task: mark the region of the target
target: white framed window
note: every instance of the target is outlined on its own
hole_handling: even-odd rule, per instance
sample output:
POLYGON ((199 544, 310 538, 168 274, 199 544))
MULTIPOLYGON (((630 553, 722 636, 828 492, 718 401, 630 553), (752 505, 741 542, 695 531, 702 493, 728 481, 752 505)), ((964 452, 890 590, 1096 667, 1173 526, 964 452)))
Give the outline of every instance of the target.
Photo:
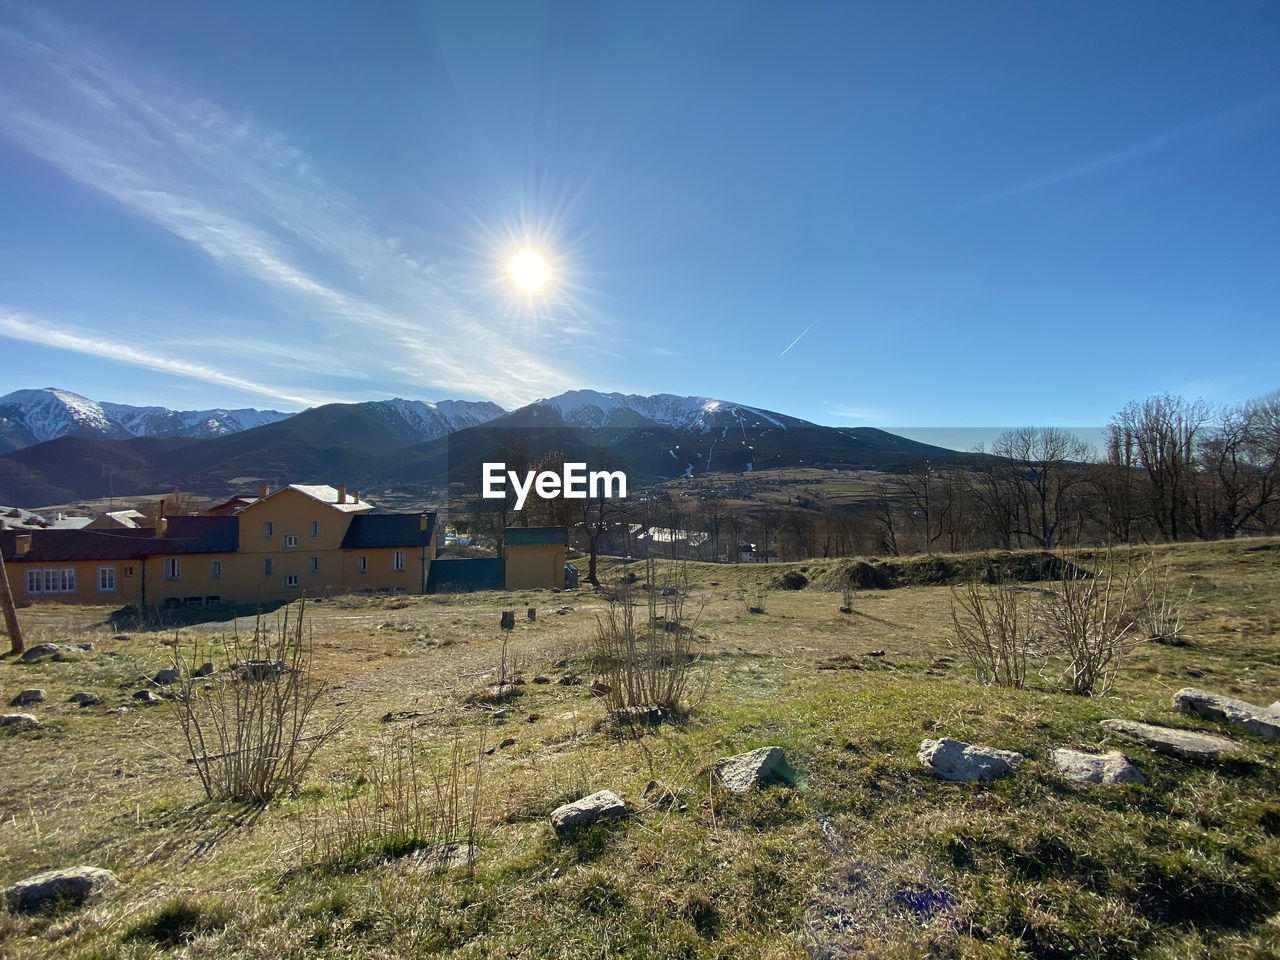
POLYGON ((221 559, 211 559, 210 574, 211 579, 221 579, 223 570, 223 563, 221 559))
POLYGON ((47 594, 74 593, 76 589, 75 568, 37 568, 25 570, 25 592, 30 595, 47 594))
POLYGON ((286 549, 296 549, 299 545, 299 537, 295 534, 285 534, 283 544, 286 549))
POLYGON ((309 559, 309 572, 312 574, 319 574, 320 562, 318 556, 311 556, 309 559))
POLYGON ((299 576, 296 574, 287 574, 283 576, 283 586, 286 588, 297 588, 299 585, 299 576))
POLYGON ((392 570, 396 572, 404 571, 406 568, 405 555, 405 551, 401 550, 395 550, 392 554, 392 570))
POLYGON ((164 558, 163 565, 163 569, 164 579, 168 581, 177 581, 181 579, 181 560, 177 557, 164 558))
POLYGON ((100 566, 97 571, 98 587, 98 592, 115 592, 117 588, 116 583, 116 566, 100 566))
POLYGON ((124 575, 127 579, 134 576, 134 567, 131 565, 125 565, 124 570, 124 575))
POLYGON ((273 558, 269 557, 265 557, 263 564, 263 571, 265 576, 271 576, 274 571, 274 567, 273 558))
POLYGON ((264 521, 263 526, 263 535, 264 539, 271 539, 273 536, 273 523, 270 521, 264 521))
POLYGON ((366 574, 368 571, 368 559, 367 555, 358 555, 356 566, 358 574, 366 574))
POLYGON ((310 536, 314 538, 319 536, 319 525, 318 521, 310 521, 310 536))

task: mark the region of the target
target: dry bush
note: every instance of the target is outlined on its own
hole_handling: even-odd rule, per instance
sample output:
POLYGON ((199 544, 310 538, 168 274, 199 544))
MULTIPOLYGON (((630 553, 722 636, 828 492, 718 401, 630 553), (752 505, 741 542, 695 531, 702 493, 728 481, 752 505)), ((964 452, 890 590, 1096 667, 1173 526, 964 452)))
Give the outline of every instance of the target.
POLYGON ((1191 586, 1184 592, 1174 585, 1171 559, 1160 564, 1153 555, 1148 557, 1137 580, 1136 589, 1138 612, 1136 629, 1139 636, 1145 639, 1172 645, 1184 644, 1182 619, 1185 605, 1190 601, 1193 592, 1191 586))
POLYGON ((447 757, 434 762, 413 728, 388 738, 382 750, 370 757, 346 797, 323 805, 302 824, 304 856, 309 863, 354 865, 373 859, 402 856, 421 850, 429 851, 439 866, 448 866, 455 854, 468 863, 475 843, 487 819, 481 797, 484 763, 483 733, 479 742, 469 745, 456 738, 447 757))
POLYGON ((854 603, 856 596, 856 590, 851 577, 844 580, 842 588, 842 603, 840 608, 841 612, 848 613, 852 613, 854 603))
POLYGON ((1076 567, 1061 581, 1058 588, 1045 597, 1039 612, 1041 624, 1054 650, 1067 660, 1065 672, 1072 693, 1083 695, 1102 695, 1112 688, 1124 659, 1136 644, 1143 641, 1135 629, 1141 597, 1139 585, 1145 575, 1143 570, 1135 569, 1133 552, 1126 551, 1123 559, 1109 546, 1101 555, 1100 565, 1093 575, 1076 567))
POLYGON ((687 566, 683 561, 673 562, 660 585, 656 560, 645 560, 647 591, 638 590, 634 584, 620 581, 613 586, 605 613, 597 618, 597 630, 592 649, 597 668, 610 691, 603 697, 610 712, 659 708, 669 714, 678 714, 689 690, 690 679, 698 658, 692 648, 699 613, 687 612, 688 581, 687 566))
POLYGON ((955 643, 973 670, 979 682, 1021 689, 1025 684, 1028 664, 1032 656, 1031 645, 1033 618, 1027 596, 1006 582, 991 584, 971 580, 961 588, 952 587, 951 613, 956 635, 955 643))
POLYGON ((754 585, 744 589, 743 600, 747 614, 763 614, 767 612, 768 594, 768 588, 764 585, 754 585))
POLYGON ((339 731, 346 719, 343 713, 324 721, 316 714, 327 687, 310 676, 312 638, 304 626, 305 600, 291 625, 287 608, 273 631, 258 617, 252 639, 228 638, 225 644, 226 661, 210 677, 197 677, 196 670, 208 657, 198 646, 189 658, 176 657, 175 665, 181 672, 179 694, 169 701, 187 743, 191 761, 210 800, 260 802, 296 790, 319 748, 339 731))

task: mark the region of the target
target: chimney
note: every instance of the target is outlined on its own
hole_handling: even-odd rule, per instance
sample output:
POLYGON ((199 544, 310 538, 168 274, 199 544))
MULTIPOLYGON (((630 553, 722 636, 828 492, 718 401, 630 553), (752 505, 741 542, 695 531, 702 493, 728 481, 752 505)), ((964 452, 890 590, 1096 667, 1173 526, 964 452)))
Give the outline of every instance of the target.
POLYGON ((337 486, 337 504, 346 504, 346 487, 345 483, 339 483, 337 486))
POLYGON ((15 537, 14 548, 14 558, 23 557, 30 551, 32 539, 31 534, 22 534, 15 537))
POLYGON ((352 502, 358 504, 360 500, 359 491, 357 490, 353 490, 352 497, 352 502))
POLYGON ((260 484, 258 487, 258 498, 263 499, 268 496, 270 489, 268 484, 260 484))
POLYGON ((426 532, 428 523, 428 519, 426 514, 420 514, 419 528, 420 532, 426 532))

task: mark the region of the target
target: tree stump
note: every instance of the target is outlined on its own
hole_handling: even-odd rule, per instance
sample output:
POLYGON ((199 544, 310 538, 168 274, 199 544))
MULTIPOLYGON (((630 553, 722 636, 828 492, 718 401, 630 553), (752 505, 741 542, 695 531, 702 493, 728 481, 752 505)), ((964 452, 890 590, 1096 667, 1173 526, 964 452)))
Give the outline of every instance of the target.
POLYGON ((535 607, 529 607, 527 610, 527 620, 530 622, 535 622, 537 618, 537 611, 535 607))
POLYGON ((500 626, 502 630, 513 630, 515 623, 515 611, 502 611, 500 626))

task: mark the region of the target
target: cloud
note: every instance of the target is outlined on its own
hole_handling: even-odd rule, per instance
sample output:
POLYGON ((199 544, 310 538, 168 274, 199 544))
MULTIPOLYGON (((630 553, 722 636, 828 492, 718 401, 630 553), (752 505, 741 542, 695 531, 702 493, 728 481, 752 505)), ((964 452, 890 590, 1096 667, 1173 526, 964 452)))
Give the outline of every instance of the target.
POLYGON ((253 381, 203 364, 164 355, 130 344, 107 339, 85 330, 55 327, 43 320, 0 307, 0 336, 101 358, 177 376, 191 378, 304 407, 333 402, 335 398, 299 392, 253 381))
POLYGON ((252 335, 284 350, 291 339, 325 344, 347 366, 357 359, 368 383, 384 385, 389 378, 441 391, 485 396, 512 405, 573 385, 573 377, 542 355, 560 332, 547 320, 535 331, 517 317, 493 316, 462 287, 448 282, 427 255, 406 249, 402 237, 382 236, 350 195, 321 179, 318 162, 291 145, 285 136, 159 78, 128 72, 49 17, 27 11, 28 33, 0 26, 0 51, 8 48, 15 83, 0 82, 0 131, 74 180, 171 233, 216 262, 228 275, 257 284, 272 296, 274 311, 295 320, 283 325, 262 324, 252 335))
POLYGON ((885 421, 887 414, 883 409, 879 408, 835 404, 827 406, 826 415, 836 420, 838 425, 858 425, 879 424, 885 421))

